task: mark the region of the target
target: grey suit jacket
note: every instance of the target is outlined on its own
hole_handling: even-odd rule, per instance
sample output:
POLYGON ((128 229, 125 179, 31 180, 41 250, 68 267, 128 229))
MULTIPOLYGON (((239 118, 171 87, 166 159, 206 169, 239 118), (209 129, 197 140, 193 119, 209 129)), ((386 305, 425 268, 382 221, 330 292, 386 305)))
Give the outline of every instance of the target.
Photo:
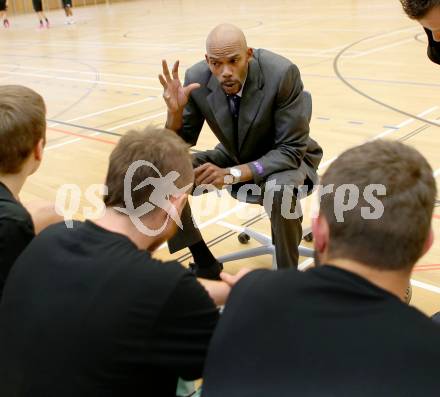
POLYGON ((316 180, 316 171, 322 156, 322 149, 309 135, 309 123, 311 115, 311 102, 303 92, 303 85, 298 68, 288 59, 264 49, 256 49, 250 63, 247 77, 242 94, 238 124, 238 137, 234 137, 234 127, 226 96, 215 76, 212 75, 206 62, 199 62, 186 71, 185 85, 197 82, 202 86, 193 91, 183 113, 183 127, 179 132, 183 139, 192 145, 196 143, 205 120, 220 142, 216 149, 220 154, 230 156, 232 164, 248 164, 252 170, 255 183, 260 184, 271 174, 283 171, 298 169, 303 162, 307 173, 312 180, 316 180))

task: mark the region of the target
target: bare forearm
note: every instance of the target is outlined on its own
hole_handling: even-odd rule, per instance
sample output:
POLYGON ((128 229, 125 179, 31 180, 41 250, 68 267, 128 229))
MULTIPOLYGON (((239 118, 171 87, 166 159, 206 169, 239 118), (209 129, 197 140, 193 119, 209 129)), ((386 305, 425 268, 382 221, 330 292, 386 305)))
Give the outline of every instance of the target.
POLYGON ((178 132, 180 131, 183 125, 183 112, 172 112, 168 111, 167 114, 166 128, 167 128, 173 131, 178 132))
POLYGON ((225 304, 229 295, 231 289, 228 284, 222 281, 217 281, 209 280, 201 278, 198 278, 198 280, 204 287, 207 291, 210 296, 217 306, 221 306, 225 304))
POLYGON ((38 234, 47 227, 53 224, 63 221, 63 217, 58 214, 55 209, 55 204, 43 201, 36 201, 25 204, 25 206, 31 215, 33 221, 36 235, 38 234))

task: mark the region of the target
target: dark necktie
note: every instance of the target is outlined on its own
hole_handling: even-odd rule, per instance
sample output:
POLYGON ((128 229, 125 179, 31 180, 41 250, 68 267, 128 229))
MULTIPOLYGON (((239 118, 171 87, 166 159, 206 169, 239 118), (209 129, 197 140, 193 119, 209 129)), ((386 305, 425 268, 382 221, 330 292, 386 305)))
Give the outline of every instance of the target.
POLYGON ((234 140, 233 144, 238 151, 238 122, 239 116, 240 100, 240 96, 236 95, 227 95, 228 102, 232 118, 234 130, 234 140))
POLYGON ((234 125, 236 122, 238 127, 238 121, 240 105, 240 96, 236 95, 229 95, 227 96, 230 110, 234 120, 234 125))

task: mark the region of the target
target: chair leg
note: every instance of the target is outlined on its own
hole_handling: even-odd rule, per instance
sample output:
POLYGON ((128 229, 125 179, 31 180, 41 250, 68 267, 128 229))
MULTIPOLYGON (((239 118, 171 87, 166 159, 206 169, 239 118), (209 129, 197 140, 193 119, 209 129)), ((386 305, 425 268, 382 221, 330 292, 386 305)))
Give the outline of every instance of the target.
POLYGON ((239 251, 234 253, 224 255, 217 258, 219 262, 223 263, 231 261, 243 259, 250 258, 258 256, 270 254, 274 256, 274 246, 263 246, 261 247, 257 247, 239 251))

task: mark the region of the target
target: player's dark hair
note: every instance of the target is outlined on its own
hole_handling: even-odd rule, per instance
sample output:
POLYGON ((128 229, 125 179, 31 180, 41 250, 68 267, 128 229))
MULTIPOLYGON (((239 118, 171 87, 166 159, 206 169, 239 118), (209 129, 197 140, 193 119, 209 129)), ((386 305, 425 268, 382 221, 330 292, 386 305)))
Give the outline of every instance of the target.
POLYGON ((400 0, 404 10, 408 16, 412 19, 416 19, 417 20, 425 17, 427 13, 431 11, 432 8, 436 6, 440 6, 440 0, 400 0))
POLYGON ((423 156, 415 149, 398 142, 376 140, 348 150, 335 160, 322 177, 322 186, 334 185, 333 193, 340 186, 344 187, 348 184, 355 185, 360 193, 358 202, 353 209, 344 213, 343 222, 339 222, 336 216, 337 206, 339 202, 334 193, 322 195, 320 213, 328 221, 330 234, 328 252, 329 259, 343 258, 351 259, 382 270, 391 270, 410 269, 421 256, 429 234, 436 195, 436 186, 431 167, 423 156), (373 196, 383 204, 383 214, 377 219, 365 219, 365 208, 372 208, 371 202, 365 195, 366 187, 374 185, 384 185, 387 194, 373 196))
POLYGON ((104 200, 106 207, 119 207, 126 208, 126 198, 124 194, 124 188, 128 186, 130 191, 125 193, 129 195, 135 209, 147 202, 154 189, 154 185, 148 184, 139 190, 133 190, 147 178, 157 178, 168 174, 173 171, 177 172, 179 176, 174 182, 176 187, 181 188, 193 182, 194 176, 191 157, 189 153, 189 146, 174 132, 164 128, 151 126, 141 131, 133 130, 126 133, 121 139, 111 154, 106 180, 108 192, 104 200), (135 166, 135 162, 139 160, 145 160, 153 166, 145 165, 135 166), (131 166, 135 170, 132 176, 128 173, 131 166))

